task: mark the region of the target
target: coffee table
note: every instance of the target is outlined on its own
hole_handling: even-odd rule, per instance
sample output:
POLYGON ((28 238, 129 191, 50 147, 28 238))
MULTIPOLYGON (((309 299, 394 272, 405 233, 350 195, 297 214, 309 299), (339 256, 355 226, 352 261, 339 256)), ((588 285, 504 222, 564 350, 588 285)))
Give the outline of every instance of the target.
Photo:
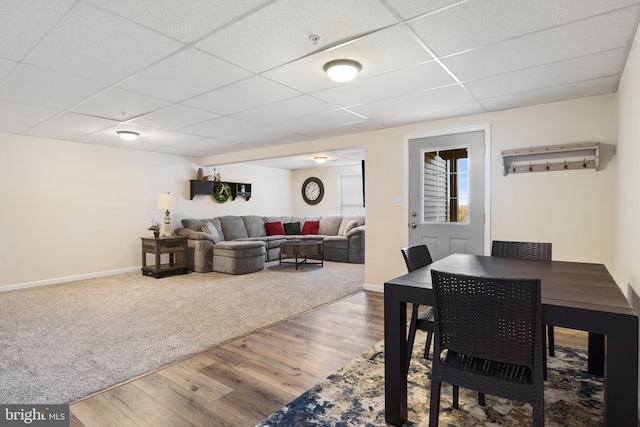
POLYGON ((286 264, 295 264, 296 271, 302 264, 311 265, 316 265, 323 266, 323 258, 322 241, 316 240, 291 240, 280 244, 279 265, 286 264), (313 258, 316 262, 309 262, 308 256, 316 256, 319 258, 313 258), (283 259, 295 257, 295 262, 289 261, 283 261, 283 259), (300 262, 298 258, 302 258, 300 262))

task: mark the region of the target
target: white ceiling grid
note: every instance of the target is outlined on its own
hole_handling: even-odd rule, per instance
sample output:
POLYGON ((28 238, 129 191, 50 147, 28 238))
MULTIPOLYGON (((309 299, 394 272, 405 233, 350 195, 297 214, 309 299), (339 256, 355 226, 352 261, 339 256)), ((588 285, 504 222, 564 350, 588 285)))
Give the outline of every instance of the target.
MULTIPOLYGON (((0 132, 11 133, 199 157, 347 134, 423 121, 615 92, 640 17, 640 0, 349 0, 165 0, 159 3, 140 0, 4 0, 0 8, 0 132), (364 68, 354 81, 340 84, 329 80, 321 68, 327 61, 345 58, 359 61, 364 68), (125 129, 141 133, 137 142, 122 142, 114 132, 125 129), (317 45, 308 40, 313 33, 321 38, 317 45)), ((362 151, 329 153, 334 165, 359 161, 362 151)), ((292 161, 277 164, 299 165, 292 161)))

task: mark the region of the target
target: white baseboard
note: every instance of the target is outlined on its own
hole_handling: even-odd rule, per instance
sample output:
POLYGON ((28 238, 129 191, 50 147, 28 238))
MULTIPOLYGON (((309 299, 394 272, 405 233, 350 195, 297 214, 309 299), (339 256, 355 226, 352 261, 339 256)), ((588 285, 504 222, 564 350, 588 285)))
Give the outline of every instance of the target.
POLYGON ((130 268, 114 270, 71 276, 57 278, 9 285, 0 286, 0 292, 20 289, 43 286, 75 281, 87 279, 107 276, 124 273, 140 271, 140 267, 132 267, 130 268))
POLYGON ((369 291, 384 293, 384 285, 374 285, 365 283, 363 286, 363 289, 369 291))

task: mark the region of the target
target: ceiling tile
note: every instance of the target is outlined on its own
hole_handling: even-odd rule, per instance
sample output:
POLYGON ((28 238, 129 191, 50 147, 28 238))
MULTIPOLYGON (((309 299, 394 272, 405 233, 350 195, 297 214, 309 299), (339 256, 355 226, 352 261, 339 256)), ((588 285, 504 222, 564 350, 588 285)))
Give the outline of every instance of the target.
POLYGON ((233 0, 190 0, 187 5, 183 0, 163 0, 160 7, 150 7, 150 3, 127 0, 90 0, 90 2, 155 30, 184 42, 191 42, 232 21, 264 3, 268 3, 268 0, 245 0, 241 1, 233 0))
POLYGON ((224 115, 231 114, 294 97, 300 95, 300 92, 259 76, 255 76, 244 80, 193 98, 183 102, 183 103, 194 107, 224 115))
POLYGON ((252 120, 255 122, 265 124, 283 121, 300 117, 308 116, 319 113, 336 109, 336 107, 325 102, 310 96, 304 95, 260 107, 234 114, 231 117, 247 120, 252 120))
POLYGON ((23 64, 10 75, 0 86, 0 98, 10 101, 31 104, 62 110, 69 108, 86 98, 91 96, 106 88, 106 86, 69 75, 30 65, 23 64))
POLYGON ((388 116, 390 111, 394 112, 398 115, 418 111, 466 103, 474 100, 465 90, 458 85, 430 90, 380 101, 364 104, 349 109, 368 118, 373 119, 388 116))
POLYGON ((273 126, 293 132, 304 134, 326 128, 363 121, 363 118, 348 111, 344 110, 336 110, 317 114, 312 116, 299 118, 273 124, 273 126))
POLYGON ((117 125, 117 121, 110 120, 73 113, 65 113, 54 117, 44 122, 29 130, 26 134, 30 135, 60 139, 73 140, 87 134, 117 125))
POLYGON ((0 132, 19 133, 25 132, 30 128, 57 114, 61 113, 61 111, 37 106, 8 102, 0 100, 0 132))
POLYGON ((2 82, 15 68, 19 63, 14 61, 2 58, 0 58, 0 82, 2 82))
POLYGON ((72 109, 72 111, 93 116, 122 121, 130 119, 167 106, 170 103, 119 88, 113 87, 91 98, 72 109))
POLYGON ((158 145, 171 146, 179 146, 185 143, 191 142, 202 139, 202 136, 197 135, 193 135, 185 133, 175 132, 165 132, 153 135, 152 135, 143 139, 144 142, 158 145))
POLYGON ((617 77, 606 77, 567 85, 561 87, 547 88, 511 94, 493 98, 487 98, 480 101, 487 110, 492 111, 529 106, 531 105, 597 95, 614 92, 618 81, 617 77))
POLYGON ((120 17, 108 13, 88 4, 81 3, 75 10, 40 43, 26 59, 28 63, 61 71, 91 80, 110 84, 114 84, 131 74, 181 48, 183 45, 152 31, 132 23, 120 17))
POLYGON ((366 78, 422 63, 433 59, 421 46, 412 34, 402 26, 395 26, 361 38, 353 42, 331 49, 314 54, 294 62, 289 63, 264 73, 265 76, 302 91, 313 92, 329 88, 345 86, 366 78), (350 83, 338 83, 329 79, 323 69, 324 65, 333 59, 353 59, 361 64, 362 68, 357 79, 350 83))
POLYGON ((140 72, 118 85, 123 88, 175 102, 181 101, 248 77, 251 73, 200 51, 193 49, 188 49, 174 55, 167 59, 140 72))
POLYGON ((180 145, 181 153, 189 153, 192 155, 202 156, 212 154, 220 154, 234 151, 238 149, 247 149, 241 144, 217 139, 207 138, 192 142, 191 142, 180 145))
POLYGON ((465 53, 442 59, 444 64, 463 81, 472 80, 534 66, 582 56, 627 46, 629 33, 637 27, 640 7, 636 7, 584 20, 571 24, 517 38, 465 53))
POLYGON ((406 20, 421 15, 432 12, 455 3, 461 2, 458 0, 432 0, 428 1, 420 0, 384 0, 402 18, 406 20))
POLYGON ((0 41, 0 57, 21 61, 36 45, 69 11, 77 1, 73 0, 31 0, 27 1, 21 0, 2 0, 0 4, 0 41))
POLYGON ((468 82, 465 85, 475 97, 479 99, 499 96, 561 85, 609 76, 616 76, 624 63, 626 50, 622 48, 601 53, 548 64, 468 82))
POLYGON ((396 115, 394 114, 387 116, 375 118, 375 121, 385 127, 398 126, 441 119, 456 116, 460 116, 483 113, 485 110, 480 103, 476 101, 447 106, 415 111, 396 115))
POLYGON ((217 114, 178 104, 173 104, 141 116, 130 121, 132 123, 137 125, 154 127, 159 129, 174 130, 213 119, 218 117, 217 114))
POLYGON ((225 28, 199 43, 195 46, 255 72, 261 72, 300 58, 317 50, 396 23, 392 14, 376 0, 324 0, 320 2, 316 0, 280 0, 242 20, 225 28), (311 34, 319 35, 321 39, 317 46, 308 41, 311 34), (237 40, 243 40, 240 48, 237 40))
POLYGON ((284 130, 268 126, 258 126, 252 128, 225 134, 220 136, 220 138, 229 141, 241 143, 248 143, 265 142, 280 141, 280 139, 291 135, 291 132, 284 130))
POLYGON ((313 93, 314 96, 338 106, 345 107, 400 96, 457 83, 437 62, 433 61, 412 67, 365 79, 355 81, 351 84, 313 93))
POLYGON ((615 9, 637 3, 637 0, 564 0, 560 2, 556 0, 520 1, 490 0, 479 0, 468 2, 463 2, 411 22, 410 26, 432 50, 439 57, 492 44, 501 41, 575 21, 615 9))
POLYGON ((218 118, 180 129, 182 132, 199 135, 206 137, 216 137, 224 134, 252 128, 258 126, 254 123, 229 117, 222 117, 218 118))

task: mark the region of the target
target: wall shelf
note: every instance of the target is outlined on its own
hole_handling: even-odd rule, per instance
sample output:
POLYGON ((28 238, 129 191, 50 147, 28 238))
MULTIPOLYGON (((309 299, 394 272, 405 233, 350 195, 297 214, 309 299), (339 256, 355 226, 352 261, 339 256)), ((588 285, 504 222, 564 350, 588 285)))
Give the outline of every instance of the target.
POLYGON ((197 195, 213 195, 213 191, 216 184, 227 184, 231 189, 231 200, 235 200, 238 197, 243 197, 248 201, 251 196, 251 183, 241 183, 221 181, 194 180, 190 180, 190 199, 192 200, 197 195))
POLYGON ((593 169, 598 170, 599 162, 599 142, 581 142, 575 143, 515 149, 502 151, 503 163, 503 175, 507 176, 508 174, 565 170, 586 169, 593 169))

